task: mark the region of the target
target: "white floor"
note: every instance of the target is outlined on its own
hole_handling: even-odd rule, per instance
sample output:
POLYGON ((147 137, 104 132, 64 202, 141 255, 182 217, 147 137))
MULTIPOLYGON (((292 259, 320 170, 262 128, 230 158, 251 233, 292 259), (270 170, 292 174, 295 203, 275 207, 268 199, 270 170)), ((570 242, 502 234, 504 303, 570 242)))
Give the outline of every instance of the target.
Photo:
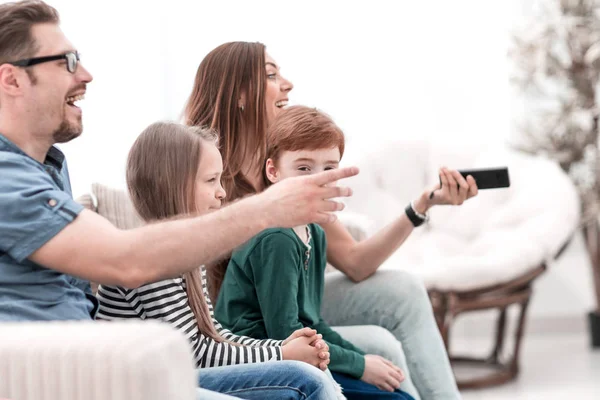
MULTIPOLYGON (((521 356, 521 373, 516 381, 491 389, 473 390, 463 391, 463 400, 494 400, 498 399, 531 400, 575 399, 582 400, 600 399, 600 350, 592 350, 588 342, 587 333, 574 334, 532 335, 525 336, 521 356)), ((485 349, 486 343, 478 339, 457 339, 453 344, 457 349, 464 348, 478 348, 485 349)))

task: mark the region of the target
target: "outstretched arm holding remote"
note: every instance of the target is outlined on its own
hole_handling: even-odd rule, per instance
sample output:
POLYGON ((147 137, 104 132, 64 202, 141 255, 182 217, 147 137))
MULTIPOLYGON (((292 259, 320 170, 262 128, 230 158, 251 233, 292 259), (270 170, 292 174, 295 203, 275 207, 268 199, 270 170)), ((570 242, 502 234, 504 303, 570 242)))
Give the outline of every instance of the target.
POLYGON ((423 192, 419 197, 406 208, 406 212, 401 215, 374 235, 363 241, 357 242, 339 221, 321 225, 326 233, 328 244, 327 258, 332 265, 344 273, 355 282, 360 282, 376 272, 379 267, 407 238, 416 226, 425 221, 425 213, 434 205, 460 205, 465 201, 477 195, 478 188, 473 177, 469 176, 465 179, 458 171, 445 168, 441 168, 439 172, 441 182, 423 192))

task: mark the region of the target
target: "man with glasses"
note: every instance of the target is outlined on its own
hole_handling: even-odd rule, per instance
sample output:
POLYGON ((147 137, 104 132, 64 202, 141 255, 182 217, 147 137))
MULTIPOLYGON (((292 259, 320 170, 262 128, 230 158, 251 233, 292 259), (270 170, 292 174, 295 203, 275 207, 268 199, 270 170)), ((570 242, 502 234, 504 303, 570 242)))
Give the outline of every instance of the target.
POLYGON ((54 144, 70 141, 82 133, 82 110, 76 105, 84 96, 92 77, 79 61, 79 54, 60 29, 57 11, 39 0, 0 4, 0 321, 49 320, 89 320, 95 317, 97 302, 90 289, 89 281, 131 287, 180 275, 220 257, 266 228, 278 226, 291 227, 312 222, 333 221, 332 211, 341 210, 341 204, 327 199, 351 195, 348 189, 329 185, 334 181, 358 173, 355 168, 338 169, 309 177, 291 179, 264 192, 205 216, 153 224, 136 230, 120 231, 104 219, 73 201, 65 157, 54 144))
POLYGON ((46 62, 61 60, 65 59, 67 62, 67 70, 71 73, 75 73, 79 59, 80 61, 79 53, 75 51, 71 51, 64 54, 50 56, 30 58, 12 62, 8 62, 14 66, 27 67, 46 62))

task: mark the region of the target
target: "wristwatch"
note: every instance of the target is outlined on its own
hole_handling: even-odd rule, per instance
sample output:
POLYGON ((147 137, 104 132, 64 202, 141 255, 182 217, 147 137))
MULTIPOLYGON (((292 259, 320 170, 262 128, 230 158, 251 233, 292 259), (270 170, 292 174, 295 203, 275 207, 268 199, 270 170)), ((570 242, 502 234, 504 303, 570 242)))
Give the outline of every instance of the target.
POLYGON ((422 214, 416 211, 414 207, 412 200, 406 207, 405 210, 407 216, 409 220, 410 220, 414 227, 418 227, 429 220, 429 216, 426 214, 422 214))

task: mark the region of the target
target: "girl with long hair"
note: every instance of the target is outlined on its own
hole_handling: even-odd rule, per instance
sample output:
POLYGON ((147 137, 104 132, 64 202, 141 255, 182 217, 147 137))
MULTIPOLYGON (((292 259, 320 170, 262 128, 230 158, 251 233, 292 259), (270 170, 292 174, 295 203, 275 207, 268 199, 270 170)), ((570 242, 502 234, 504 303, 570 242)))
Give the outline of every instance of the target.
MULTIPOLYGON (((317 399, 336 399, 334 383, 315 367, 325 368, 329 361, 328 346, 314 330, 298 330, 284 340, 258 340, 234 334, 223 328, 215 318, 206 286, 206 273, 204 265, 177 278, 146 284, 134 289, 101 285, 97 295, 100 305, 98 319, 110 320, 127 318, 158 319, 170 324, 185 335, 190 342, 197 368, 203 368, 199 375, 199 384, 201 388, 245 398, 275 399, 279 398, 304 399, 302 392, 317 399)), ((151 125, 138 137, 129 153, 126 176, 130 196, 137 213, 148 223, 191 215, 205 214, 220 208, 226 194, 220 182, 223 166, 217 143, 217 135, 208 129, 160 121, 151 125)))

